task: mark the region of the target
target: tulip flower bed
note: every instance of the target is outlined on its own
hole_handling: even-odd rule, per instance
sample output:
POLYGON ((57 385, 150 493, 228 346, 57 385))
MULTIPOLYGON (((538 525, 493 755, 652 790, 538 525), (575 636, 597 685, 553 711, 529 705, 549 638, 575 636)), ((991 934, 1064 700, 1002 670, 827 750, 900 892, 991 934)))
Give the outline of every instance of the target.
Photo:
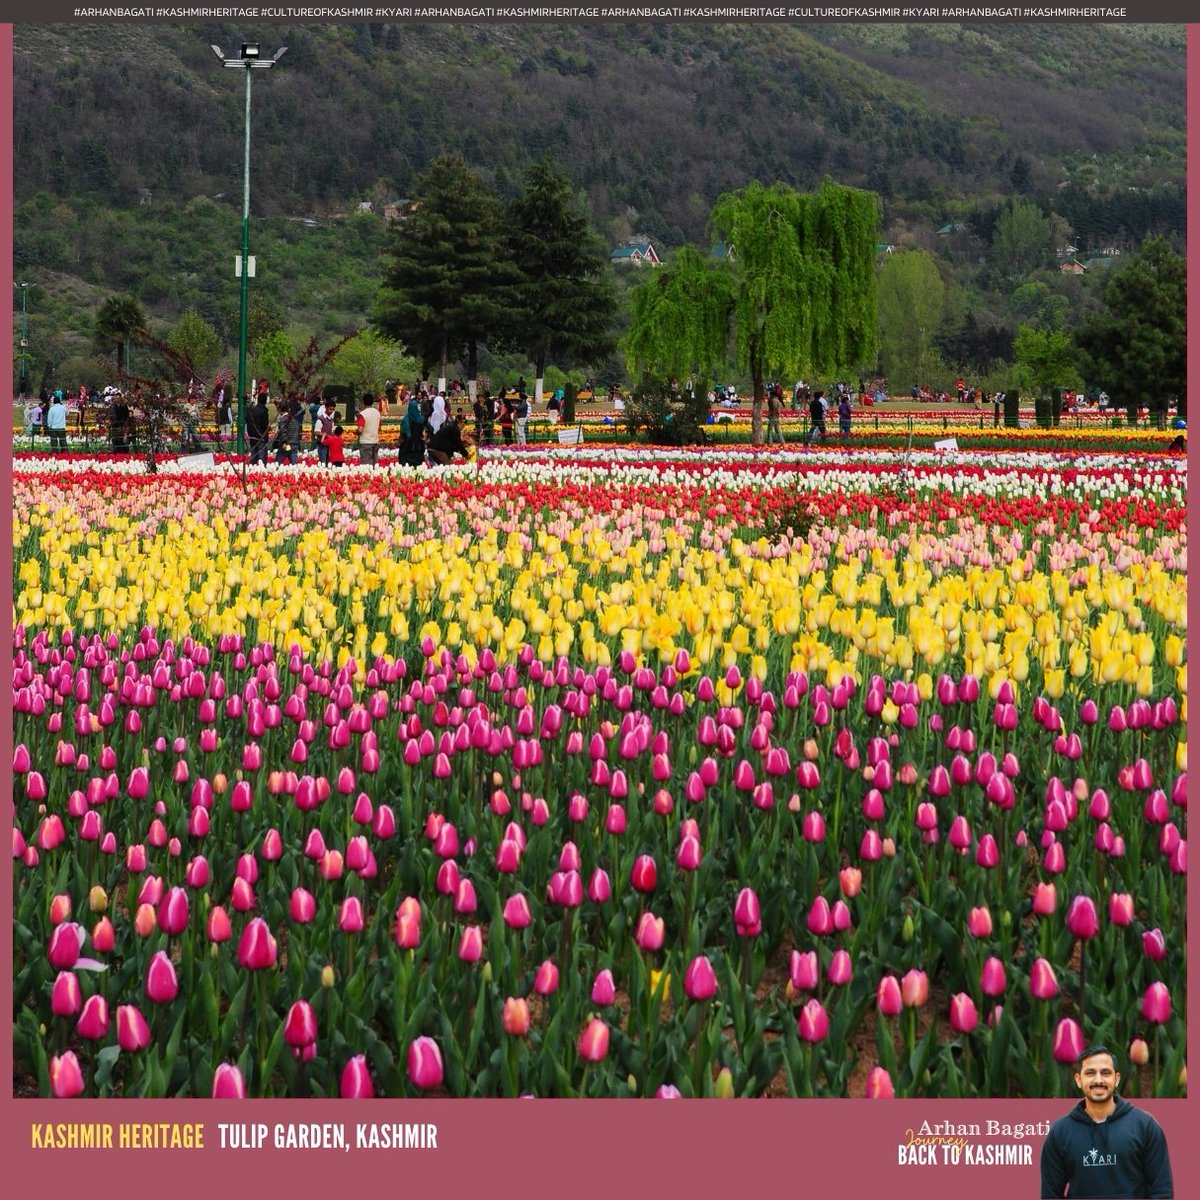
POLYGON ((78 461, 18 460, 15 478, 14 1045, 18 1089, 58 1096, 1060 1095, 1070 1090, 1069 1064, 1086 1039, 1123 1047, 1140 1070, 1133 1082, 1170 1096, 1184 1088, 1186 817, 1186 465, 1134 452, 1088 458, 1036 453, 1022 447, 943 460, 934 454, 562 451, 535 448, 437 472, 284 468, 249 475, 78 461))

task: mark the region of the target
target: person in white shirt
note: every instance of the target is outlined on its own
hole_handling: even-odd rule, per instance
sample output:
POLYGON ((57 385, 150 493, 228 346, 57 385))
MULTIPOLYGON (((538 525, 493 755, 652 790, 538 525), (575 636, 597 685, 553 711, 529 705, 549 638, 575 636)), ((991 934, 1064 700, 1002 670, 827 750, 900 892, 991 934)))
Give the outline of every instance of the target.
POLYGON ((358 415, 357 422, 359 433, 359 460, 361 464, 375 466, 377 462, 381 418, 373 397, 367 396, 364 408, 358 415))

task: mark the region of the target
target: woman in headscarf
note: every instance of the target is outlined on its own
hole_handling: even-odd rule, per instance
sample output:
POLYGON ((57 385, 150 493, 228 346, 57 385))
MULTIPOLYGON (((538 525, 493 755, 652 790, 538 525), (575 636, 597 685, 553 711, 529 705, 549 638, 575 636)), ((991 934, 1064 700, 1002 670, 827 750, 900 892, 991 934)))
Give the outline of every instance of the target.
POLYGON ((431 434, 436 434, 447 418, 446 403, 444 396, 438 393, 433 402, 433 409, 429 421, 431 434))
POLYGON ((409 465, 420 465, 424 460, 424 429, 425 421, 420 402, 416 393, 412 393, 409 398, 407 408, 401 423, 401 430, 405 440, 404 450, 401 461, 409 465))

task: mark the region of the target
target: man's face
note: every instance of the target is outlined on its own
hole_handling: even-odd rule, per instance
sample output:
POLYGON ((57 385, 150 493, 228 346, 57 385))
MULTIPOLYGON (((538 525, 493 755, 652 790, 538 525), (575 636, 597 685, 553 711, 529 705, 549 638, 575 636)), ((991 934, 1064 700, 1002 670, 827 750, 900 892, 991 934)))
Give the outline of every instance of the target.
POLYGON ((1105 1053, 1095 1055, 1084 1060, 1075 1076, 1075 1081, 1088 1101, 1097 1104, 1104 1104, 1113 1096, 1120 1082, 1120 1075, 1115 1070, 1114 1064, 1111 1056, 1105 1053))

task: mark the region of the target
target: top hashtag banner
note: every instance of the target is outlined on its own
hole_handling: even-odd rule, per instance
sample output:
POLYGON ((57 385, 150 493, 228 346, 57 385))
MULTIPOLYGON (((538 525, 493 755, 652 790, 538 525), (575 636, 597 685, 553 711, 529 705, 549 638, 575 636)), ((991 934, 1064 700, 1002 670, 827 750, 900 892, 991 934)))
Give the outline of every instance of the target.
POLYGON ((377 22, 531 22, 680 21, 822 23, 854 21, 869 22, 1049 22, 1186 23, 1194 11, 1194 0, 1128 0, 1122 5, 1077 5, 1028 2, 1017 4, 860 4, 743 5, 738 3, 694 5, 528 5, 418 4, 405 5, 335 4, 226 5, 193 3, 131 4, 81 4, 63 0, 8 0, 5 17, 13 22, 228 21, 312 22, 317 21, 377 22))

